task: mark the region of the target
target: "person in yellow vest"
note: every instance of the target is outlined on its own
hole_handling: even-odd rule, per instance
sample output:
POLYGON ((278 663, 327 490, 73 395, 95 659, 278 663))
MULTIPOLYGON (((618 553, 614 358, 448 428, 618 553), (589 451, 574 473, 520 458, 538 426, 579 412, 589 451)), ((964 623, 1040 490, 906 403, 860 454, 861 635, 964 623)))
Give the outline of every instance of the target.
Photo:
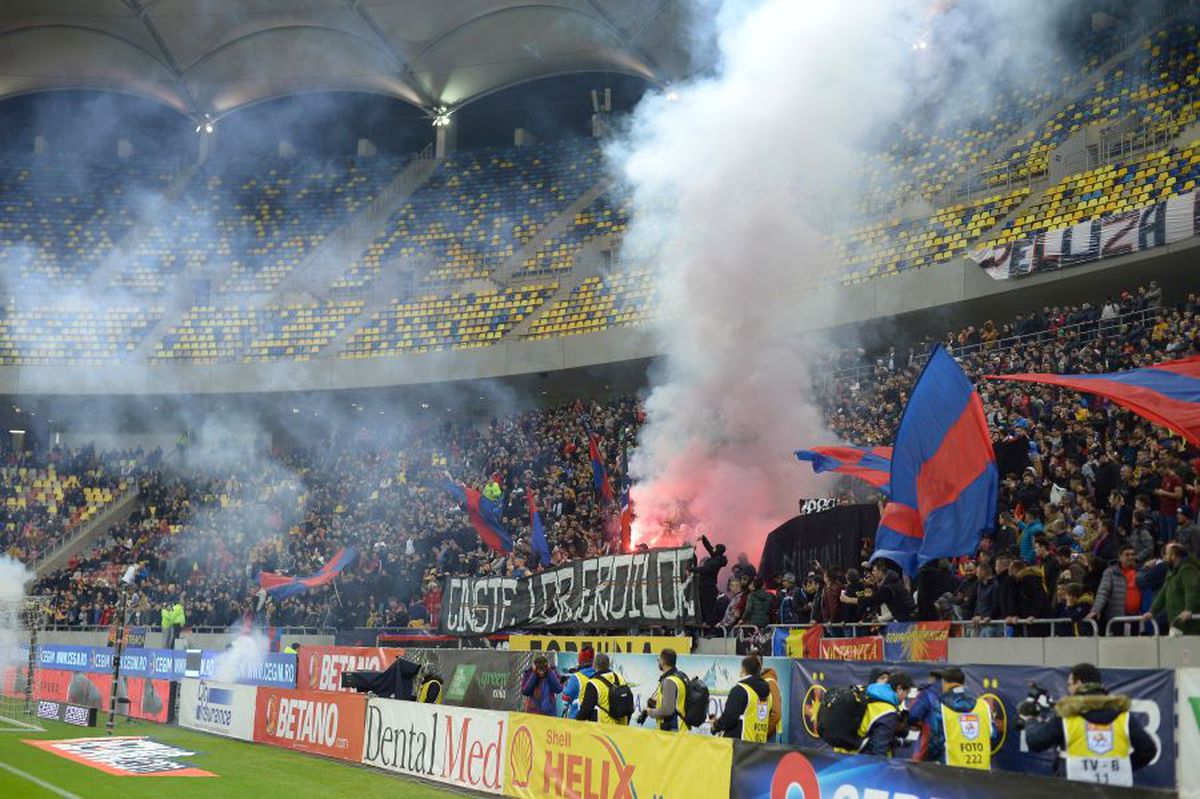
POLYGON ((677 669, 677 654, 673 649, 665 648, 659 654, 658 663, 660 671, 659 684, 654 696, 649 700, 639 719, 639 725, 648 717, 655 719, 660 730, 667 731, 685 731, 689 729, 684 721, 687 684, 687 676, 677 669))
POLYGON ((418 702, 432 704, 442 704, 442 692, 443 682, 440 676, 434 672, 428 672, 423 675, 418 689, 416 698, 418 702))
MULTIPOLYGON (((894 672, 881 668, 875 668, 865 689, 867 704, 856 735, 861 741, 856 753, 888 757, 893 755, 902 721, 901 711, 908 694, 913 689, 913 681, 906 673, 899 671, 894 672)), ((855 752, 835 747, 836 753, 851 754, 855 752)))
POLYGON ((980 770, 991 770, 991 753, 999 742, 1003 731, 997 726, 987 702, 970 694, 964 687, 965 676, 961 668, 954 666, 945 666, 929 673, 938 681, 923 689, 909 711, 909 725, 920 727, 921 732, 918 745, 912 759, 980 770))
POLYGON ((761 677, 762 661, 757 655, 749 655, 742 659, 741 678, 730 690, 721 717, 710 716, 713 734, 755 743, 766 743, 768 738, 772 705, 771 691, 767 681, 761 677))
POLYGON ((610 657, 605 653, 596 653, 593 663, 595 674, 587 678, 581 698, 577 719, 581 721, 597 721, 602 724, 628 725, 632 714, 632 694, 625 680, 612 670, 610 657), (619 696, 628 694, 628 707, 621 708, 619 696), (618 692, 618 687, 624 687, 626 691, 618 692))
POLYGON ((1060 752, 1062 773, 1070 780, 1116 786, 1133 786, 1133 772, 1153 762, 1158 752, 1157 743, 1145 730, 1140 720, 1131 714, 1130 697, 1108 693, 1103 686, 1100 670, 1092 664, 1082 663, 1072 668, 1067 681, 1069 696, 1058 700, 1054 706, 1054 716, 1026 725, 1026 741, 1030 751, 1038 752, 1058 748, 1060 752))

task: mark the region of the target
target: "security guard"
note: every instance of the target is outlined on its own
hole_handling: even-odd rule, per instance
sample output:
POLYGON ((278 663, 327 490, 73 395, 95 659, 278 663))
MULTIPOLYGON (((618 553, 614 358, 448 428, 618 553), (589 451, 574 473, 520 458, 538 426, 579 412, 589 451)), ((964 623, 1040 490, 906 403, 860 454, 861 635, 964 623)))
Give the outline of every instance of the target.
POLYGON ((639 723, 647 716, 655 719, 661 731, 685 731, 689 729, 684 720, 687 685, 687 677, 676 668, 677 654, 673 649, 665 648, 659 654, 658 663, 660 671, 660 679, 654 697, 650 699, 639 723))
POLYGON ((596 653, 593 663, 595 674, 586 679, 581 698, 577 721, 597 721, 602 724, 629 725, 630 715, 615 717, 610 714, 610 695, 616 686, 625 685, 624 679, 618 674, 612 671, 610 657, 605 653, 596 653))
POLYGON ((772 702, 769 684, 761 677, 762 661, 757 655, 749 655, 742 659, 742 677, 730 690, 724 710, 719 718, 709 716, 714 734, 721 734, 728 738, 739 738, 746 742, 766 743, 769 735, 772 702))
POLYGON ((417 701, 421 703, 436 704, 442 704, 442 690, 443 682, 441 677, 436 672, 430 672, 424 675, 417 692, 417 701))
POLYGON ((1036 752, 1056 748, 1060 750, 1065 776, 1071 780, 1115 786, 1133 786, 1133 772, 1149 764, 1157 756, 1157 745, 1138 719, 1130 714, 1131 700, 1128 696, 1108 694, 1103 686, 1100 670, 1092 664, 1084 663, 1071 668, 1067 684, 1070 696, 1059 699, 1054 706, 1056 717, 1027 725, 1026 741, 1030 750, 1036 752))
POLYGON ((921 744, 912 759, 980 770, 990 770, 992 750, 999 741, 1002 730, 995 728, 990 705, 984 700, 973 696, 964 689, 965 676, 960 667, 946 666, 930 673, 940 681, 923 689, 910 710, 909 721, 912 725, 920 724, 927 733, 921 735, 921 744))

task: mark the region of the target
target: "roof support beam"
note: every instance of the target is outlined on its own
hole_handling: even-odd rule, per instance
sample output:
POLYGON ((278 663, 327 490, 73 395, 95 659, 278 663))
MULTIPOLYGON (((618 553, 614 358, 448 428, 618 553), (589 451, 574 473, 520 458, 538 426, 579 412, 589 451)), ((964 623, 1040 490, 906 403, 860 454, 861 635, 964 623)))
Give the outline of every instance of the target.
POLYGON ((201 106, 185 80, 182 70, 166 42, 161 35, 149 13, 149 8, 139 0, 123 0, 124 4, 129 8, 131 13, 144 27, 155 43, 165 65, 173 75, 181 93, 194 118, 198 121, 208 116, 201 106))
POLYGON ((374 19, 367 9, 363 7, 360 0, 345 0, 348 7, 361 18, 365 25, 369 28, 380 44, 392 57, 398 68, 398 75, 420 98, 427 111, 438 104, 437 100, 429 95, 424 86, 417 78, 413 71, 406 55, 398 49, 393 41, 374 19))
MULTIPOLYGON (((610 13, 596 0, 586 0, 597 16, 605 22, 618 36, 625 48, 643 61, 657 79, 660 72, 659 64, 649 53, 640 48, 633 45, 633 35, 616 21, 610 13)), ((660 0, 649 18, 653 19, 661 14, 669 0, 660 0)))

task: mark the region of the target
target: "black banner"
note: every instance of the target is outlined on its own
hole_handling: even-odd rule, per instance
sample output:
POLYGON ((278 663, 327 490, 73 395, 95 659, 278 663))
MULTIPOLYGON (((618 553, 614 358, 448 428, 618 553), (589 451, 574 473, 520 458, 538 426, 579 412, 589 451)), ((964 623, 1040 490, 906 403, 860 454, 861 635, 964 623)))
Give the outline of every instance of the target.
POLYGON ((463 636, 484 634, 507 629, 557 629, 598 630, 636 627, 677 626, 697 623, 698 609, 695 584, 688 569, 696 563, 693 549, 684 547, 583 560, 524 578, 444 578, 441 623, 442 632, 463 636))
POLYGON ((897 758, 892 759, 843 754, 735 741, 731 799, 753 799, 795 797, 813 798, 908 797, 915 799, 1005 799, 1016 796, 1025 799, 1098 799, 1117 795, 1131 799, 1161 799, 1172 796, 1173 792, 1144 788, 1114 788, 1047 777, 991 772, 912 762, 897 758))
POLYGON ((405 649, 404 658, 420 663, 440 676, 443 681, 442 704, 477 709, 508 711, 523 711, 524 701, 520 691, 524 671, 531 665, 535 652, 512 652, 492 650, 405 649))
POLYGON ((879 510, 876 504, 854 504, 840 506, 796 516, 778 527, 767 536, 758 573, 770 583, 785 573, 792 572, 801 581, 814 560, 825 566, 859 566, 863 539, 874 537, 879 521, 879 510))

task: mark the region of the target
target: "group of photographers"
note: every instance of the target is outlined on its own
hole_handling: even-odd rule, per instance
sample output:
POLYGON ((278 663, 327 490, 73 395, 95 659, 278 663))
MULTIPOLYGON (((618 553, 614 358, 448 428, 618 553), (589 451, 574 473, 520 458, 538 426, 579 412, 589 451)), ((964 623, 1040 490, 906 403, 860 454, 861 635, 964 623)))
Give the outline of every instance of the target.
MULTIPOLYGON (((993 753, 1006 732, 988 700, 969 692, 962 668, 942 665, 931 670, 932 682, 918 687, 906 672, 884 668, 874 669, 867 684, 830 690, 810 718, 822 738, 838 752, 893 757, 908 749, 912 760, 990 771, 993 753)), ((1098 668, 1085 662, 1070 669, 1067 685, 1069 695, 1052 702, 1046 692, 1033 684, 1030 699, 1019 705, 1015 727, 1023 731, 1029 752, 1059 751, 1059 773, 1068 779, 1117 786, 1133 784, 1133 772, 1154 761, 1158 746, 1131 710, 1131 698, 1106 691, 1098 668)), ((720 715, 697 715, 695 699, 708 706, 707 690, 678 670, 676 652, 665 648, 659 655, 660 678, 654 694, 636 719, 637 725, 654 718, 659 729, 670 732, 686 731, 707 721, 713 734, 758 743, 778 740, 782 707, 776 677, 757 654, 742 659, 740 679, 732 686, 720 715)), ((625 725, 635 719, 631 686, 613 669, 609 656, 588 650, 581 654, 580 665, 565 683, 566 716, 583 721, 625 725)))
MULTIPOLYGON (((942 666, 930 672, 933 682, 915 691, 912 680, 905 672, 875 669, 868 684, 831 692, 816 713, 817 731, 839 751, 890 757, 915 734, 911 759, 965 768, 990 770, 993 750, 997 748, 1005 731, 988 701, 967 691, 964 672, 956 666, 942 666), (850 740, 834 737, 840 718, 859 719, 850 740), (840 710, 853 708, 856 700, 863 710, 840 710), (857 741, 857 747, 844 745, 857 741)), ((1154 761, 1158 746, 1131 711, 1130 697, 1110 693, 1104 688, 1099 668, 1085 662, 1072 668, 1067 683, 1069 695, 1051 703, 1045 691, 1033 685, 1030 699, 1019 705, 1017 727, 1024 730, 1026 747, 1032 752, 1059 751, 1059 773, 1068 779, 1110 785, 1133 785, 1133 772, 1154 761)))

